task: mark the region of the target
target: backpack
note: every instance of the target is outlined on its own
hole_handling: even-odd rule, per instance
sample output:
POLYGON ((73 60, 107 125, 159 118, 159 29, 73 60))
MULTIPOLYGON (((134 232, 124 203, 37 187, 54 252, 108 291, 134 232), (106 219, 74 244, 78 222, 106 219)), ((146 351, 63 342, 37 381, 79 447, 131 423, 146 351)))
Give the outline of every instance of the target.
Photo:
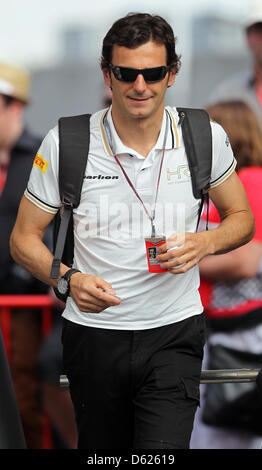
MULTIPOLYGON (((59 118, 59 188, 62 206, 55 217, 53 238, 54 242, 54 257, 50 274, 50 278, 54 279, 58 278, 61 261, 68 266, 72 268, 74 253, 73 216, 73 211, 80 203, 83 180, 89 151, 90 135, 90 114, 74 116, 59 118)), ((188 108, 177 108, 180 117, 179 122, 182 127, 182 133, 191 176, 193 194, 196 199, 201 199, 197 225, 197 229, 205 200, 208 207, 208 190, 210 183, 212 160, 212 136, 209 116, 205 110, 188 108)), ((57 297, 61 298, 60 294, 54 289, 57 297)), ((206 228, 208 230, 208 218, 206 228)))

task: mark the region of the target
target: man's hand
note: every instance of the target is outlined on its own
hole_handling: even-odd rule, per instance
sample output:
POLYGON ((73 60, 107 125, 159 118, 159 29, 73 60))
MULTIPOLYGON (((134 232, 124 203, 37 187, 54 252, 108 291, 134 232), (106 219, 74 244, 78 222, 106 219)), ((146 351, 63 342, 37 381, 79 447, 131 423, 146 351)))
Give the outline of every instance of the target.
POLYGON ((208 233, 204 232, 200 232, 198 233, 185 233, 182 238, 181 235, 173 234, 166 242, 166 243, 158 247, 158 252, 157 259, 162 264, 160 264, 163 269, 168 269, 169 272, 176 274, 184 273, 200 262, 199 261, 209 253, 208 233))
POLYGON ((217 228, 203 232, 193 233, 185 233, 184 237, 178 234, 176 234, 168 239, 166 243, 157 248, 159 253, 156 260, 160 261, 162 269, 167 269, 172 273, 178 274, 186 272, 198 263, 204 256, 215 254, 223 254, 235 249, 249 242, 255 234, 255 221, 243 186, 235 171, 226 181, 209 190, 209 195, 220 215, 221 222, 217 228))
POLYGON ((99 313, 107 308, 111 306, 119 305, 121 301, 116 295, 111 285, 100 277, 81 273, 75 273, 71 276, 70 285, 70 295, 74 300, 80 311, 86 312, 99 313))

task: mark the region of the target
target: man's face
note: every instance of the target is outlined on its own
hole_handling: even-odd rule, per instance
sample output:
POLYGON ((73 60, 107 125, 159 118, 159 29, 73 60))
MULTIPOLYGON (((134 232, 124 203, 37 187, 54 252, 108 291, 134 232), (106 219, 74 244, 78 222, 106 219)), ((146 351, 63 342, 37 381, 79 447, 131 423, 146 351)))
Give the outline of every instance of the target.
MULTIPOLYGON (((166 74, 165 78, 161 81, 156 83, 147 83, 144 79, 143 75, 139 74, 134 82, 127 83, 117 80, 112 71, 104 70, 104 76, 105 84, 112 88, 112 105, 113 115, 123 118, 145 119, 156 115, 157 114, 162 115, 164 106, 164 100, 167 87, 173 85, 175 78, 175 72, 172 70, 166 74)), ((112 65, 138 69, 152 68, 167 65, 166 52, 165 44, 160 44, 150 41, 145 44, 135 48, 127 48, 122 46, 114 45, 112 57, 112 65)))
POLYGON ((13 145, 17 137, 18 127, 20 125, 20 121, 22 110, 22 105, 18 101, 14 101, 7 105, 3 97, 0 93, 0 150, 9 150, 13 145))
POLYGON ((262 65, 262 23, 257 23, 249 28, 247 32, 247 38, 248 46, 254 57, 255 61, 262 65))

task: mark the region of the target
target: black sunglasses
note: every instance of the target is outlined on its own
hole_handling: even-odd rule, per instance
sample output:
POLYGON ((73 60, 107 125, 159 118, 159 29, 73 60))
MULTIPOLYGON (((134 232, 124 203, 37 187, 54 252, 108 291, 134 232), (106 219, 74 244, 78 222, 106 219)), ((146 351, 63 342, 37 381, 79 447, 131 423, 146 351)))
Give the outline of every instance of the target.
POLYGON ((134 82, 139 74, 143 74, 144 80, 148 83, 155 83, 163 80, 168 72, 172 67, 172 65, 168 66, 161 66, 152 68, 138 69, 124 67, 118 66, 114 66, 110 63, 110 68, 113 72, 116 79, 123 82, 134 82))

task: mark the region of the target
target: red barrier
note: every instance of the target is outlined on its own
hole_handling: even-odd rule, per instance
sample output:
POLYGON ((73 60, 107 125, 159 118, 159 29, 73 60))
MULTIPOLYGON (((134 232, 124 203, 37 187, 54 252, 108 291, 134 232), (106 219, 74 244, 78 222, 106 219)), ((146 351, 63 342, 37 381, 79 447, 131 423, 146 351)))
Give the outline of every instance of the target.
MULTIPOLYGON (((52 312, 54 305, 54 301, 51 296, 47 295, 0 295, 0 313, 1 329, 4 343, 8 360, 10 365, 11 349, 11 313, 12 309, 20 308, 41 309, 42 311, 42 334, 43 338, 50 333, 52 326, 52 312)), ((46 412, 43 409, 43 449, 52 449, 52 436, 50 422, 46 412)))

